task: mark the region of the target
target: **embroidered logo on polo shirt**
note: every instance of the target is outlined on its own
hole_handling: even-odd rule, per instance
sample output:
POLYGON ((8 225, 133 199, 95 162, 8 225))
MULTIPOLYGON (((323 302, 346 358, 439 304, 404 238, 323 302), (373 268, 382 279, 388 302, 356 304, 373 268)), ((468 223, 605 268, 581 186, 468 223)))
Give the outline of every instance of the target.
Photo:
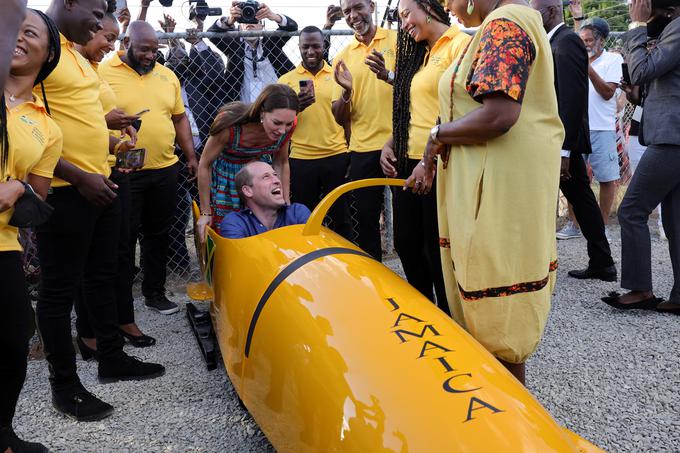
POLYGON ((28 125, 33 126, 37 125, 37 122, 36 122, 25 115, 21 115, 20 118, 21 121, 28 125))

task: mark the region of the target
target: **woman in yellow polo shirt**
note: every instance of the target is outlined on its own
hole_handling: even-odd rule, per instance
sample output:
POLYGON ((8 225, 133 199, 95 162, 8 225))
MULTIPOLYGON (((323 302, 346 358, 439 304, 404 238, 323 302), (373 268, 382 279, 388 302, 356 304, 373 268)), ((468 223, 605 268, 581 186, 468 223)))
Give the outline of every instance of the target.
MULTIPOLYGON (((399 5, 400 27, 398 37, 393 106, 393 135, 383 148, 380 162, 384 173, 391 177, 408 177, 422 158, 431 128, 435 125, 439 115, 438 92, 437 88, 440 77, 450 65, 464 50, 470 38, 455 25, 451 26, 449 16, 439 0, 402 0, 399 5)), ((440 309, 449 314, 440 258, 436 200, 434 192, 422 195, 399 189, 393 191, 394 243, 409 283, 434 302, 435 298, 440 309)))
MULTIPOLYGON (((130 184, 128 174, 112 168, 110 179, 118 186, 117 193, 121 206, 121 225, 118 252, 118 268, 116 286, 116 297, 120 333, 135 347, 148 347, 156 344, 156 339, 143 333, 135 322, 134 307, 134 298, 132 294, 132 282, 133 274, 129 271, 133 264, 129 245, 131 204, 130 184)), ((85 45, 75 45, 77 51, 88 60, 95 70, 104 58, 115 49, 114 45, 120 33, 120 27, 113 13, 109 9, 102 20, 102 29, 85 45)), ((100 99, 104 110, 107 127, 119 138, 122 130, 135 141, 136 132, 131 123, 140 117, 130 115, 118 107, 115 93, 108 83, 100 77, 100 99)), ((96 355, 96 340, 94 331, 87 317, 87 312, 78 299, 75 305, 77 316, 76 326, 78 334, 77 342, 82 356, 86 360, 96 355)), ((116 159, 112 153, 109 160, 110 167, 115 167, 116 159)))
POLYGON ((2 295, 0 299, 0 452, 11 451, 47 451, 42 445, 20 440, 13 431, 12 423, 17 401, 26 375, 28 348, 31 331, 31 307, 22 265, 21 247, 18 241, 18 230, 8 224, 14 212, 15 203, 25 193, 27 182, 44 199, 49 188, 54 168, 61 154, 62 136, 58 126, 48 115, 42 102, 32 95, 33 87, 43 81, 57 65, 60 55, 59 35, 55 24, 41 12, 29 10, 21 27, 2 99, 3 106, 0 121, 2 136, 0 147, 0 275, 2 279, 2 295))

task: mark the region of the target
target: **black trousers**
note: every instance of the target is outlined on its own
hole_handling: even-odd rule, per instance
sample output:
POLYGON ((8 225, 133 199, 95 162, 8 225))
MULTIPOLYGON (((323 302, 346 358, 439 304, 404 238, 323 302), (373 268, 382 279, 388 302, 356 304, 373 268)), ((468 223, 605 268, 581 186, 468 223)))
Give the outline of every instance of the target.
MULTIPOLYGON (((312 211, 321 199, 330 192, 346 182, 346 175, 350 160, 349 153, 343 153, 334 156, 317 159, 290 159, 292 201, 306 205, 312 211)), ((339 234, 351 240, 351 227, 346 197, 341 197, 329 210, 330 227, 339 234)))
MULTIPOLYGON (((356 240, 358 245, 377 260, 382 261, 382 251, 380 229, 380 220, 384 189, 383 187, 372 187, 357 190, 353 192, 354 206, 357 223, 357 233, 356 240)), ((349 179, 352 181, 370 178, 380 178, 384 177, 379 163, 381 150, 366 152, 350 152, 350 162, 349 179)))
MULTIPOLYGON (((394 239, 395 248, 400 258, 408 282, 429 299, 434 302, 436 293, 436 303, 441 310, 450 315, 446 294, 440 255, 436 196, 436 181, 433 181, 432 190, 426 195, 418 195, 409 190, 405 191, 401 188, 393 188, 393 217, 394 239)), ((409 159, 405 173, 400 175, 401 178, 408 178, 420 160, 409 159)))
POLYGON ((191 217, 191 201, 198 199, 198 191, 195 181, 189 181, 189 176, 183 155, 180 156, 177 189, 177 200, 175 210, 169 234, 168 266, 171 271, 180 273, 189 269, 191 261, 186 242, 186 231, 189 220, 191 217))
POLYGON ((118 265, 118 243, 120 227, 120 202, 117 197, 110 205, 103 208, 93 206, 73 187, 54 188, 47 200, 55 209, 47 223, 37 228, 38 254, 42 269, 41 282, 37 307, 37 321, 50 371, 50 381, 54 392, 78 388, 80 383, 76 370, 75 354, 71 333, 71 312, 78 288, 82 285, 84 305, 95 333, 101 362, 122 352, 123 341, 118 332, 118 320, 115 290, 115 284, 118 265))
POLYGON ((605 227, 599 206, 590 185, 585 163, 581 155, 573 152, 569 162, 569 170, 571 177, 568 181, 560 181, 560 189, 568 201, 572 205, 575 217, 587 242, 587 250, 589 258, 589 268, 598 269, 614 265, 609 244, 605 234, 605 227))
MULTIPOLYGON (((130 226, 130 188, 129 175, 113 169, 110 178, 118 187, 117 194, 121 210, 118 246, 118 263, 115 284, 115 292, 119 325, 134 323, 134 298, 132 294, 132 274, 127 271, 133 264, 129 248, 130 226)), ((82 286, 75 302, 75 309, 77 314, 76 323, 77 332, 80 337, 89 338, 96 336, 84 304, 82 286)))
POLYGON ((26 281, 24 275, 22 264, 21 252, 0 252, 0 274, 2 281, 2 302, 0 302, 0 428, 11 426, 17 403, 26 375, 28 349, 31 332, 31 318, 32 314, 26 281))
MULTIPOLYGON (((143 170, 130 174, 131 212, 129 251, 133 257, 139 231, 143 234, 142 255, 142 264, 144 276, 142 284, 142 294, 147 297, 165 293, 166 271, 169 243, 169 232, 175 212, 179 164, 177 163, 169 167, 155 170, 143 170)), ((133 266, 129 267, 128 272, 133 275, 133 266)))

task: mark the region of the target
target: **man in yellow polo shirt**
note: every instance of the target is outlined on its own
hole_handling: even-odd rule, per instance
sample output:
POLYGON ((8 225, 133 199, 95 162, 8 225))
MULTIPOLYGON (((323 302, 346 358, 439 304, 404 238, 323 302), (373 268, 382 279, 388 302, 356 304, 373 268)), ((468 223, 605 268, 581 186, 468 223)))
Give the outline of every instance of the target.
MULTIPOLYGON (((337 123, 344 126, 351 124, 349 179, 356 180, 368 178, 383 177, 379 162, 381 149, 392 133, 392 84, 396 52, 397 35, 395 31, 383 29, 373 23, 374 2, 367 0, 341 0, 341 6, 346 22, 355 32, 354 38, 334 59, 334 76, 338 85, 334 90, 332 110, 337 123)), ((355 205, 358 224, 357 237, 358 245, 376 259, 381 260, 382 253, 379 223, 383 188, 367 188, 354 192, 355 205)))
MULTIPOLYGON (((292 201, 304 204, 311 210, 315 208, 321 198, 344 182, 349 162, 349 156, 344 129, 335 122, 331 109, 332 94, 335 86, 332 69, 324 60, 324 38, 321 30, 314 26, 309 26, 300 31, 299 46, 302 62, 297 68, 281 77, 278 83, 287 84, 298 93, 302 110, 298 115, 298 125, 292 137, 290 160, 292 201)), ((331 221, 330 226, 341 235, 350 238, 351 230, 347 207, 343 197, 334 205, 329 213, 331 221)))
POLYGON ((130 241, 131 254, 134 252, 140 227, 143 234, 143 274, 142 290, 146 306, 164 314, 171 314, 179 311, 178 305, 167 299, 165 293, 166 271, 170 229, 175 210, 179 164, 175 149, 176 144, 181 148, 186 158, 188 172, 193 178, 196 174, 197 162, 190 124, 185 113, 179 80, 171 70, 157 63, 158 40, 152 27, 147 22, 137 21, 129 25, 127 51, 122 51, 100 65, 99 73, 110 85, 116 95, 118 106, 128 112, 149 111, 142 116, 142 126, 138 132, 137 146, 146 150, 145 162, 142 170, 130 174, 131 208, 130 241))
POLYGON ((114 408, 87 391, 78 377, 71 330, 71 313, 77 289, 82 287, 82 298, 97 339, 98 374, 101 382, 148 379, 164 375, 165 369, 161 365, 145 363, 124 353, 123 342, 118 330, 115 284, 117 265, 117 246, 121 217, 120 204, 116 194, 117 186, 108 179, 110 169, 107 160, 111 148, 122 149, 122 142, 113 147, 109 135, 100 98, 100 79, 90 64, 74 47, 74 43, 85 45, 102 26, 101 22, 107 8, 106 0, 53 0, 46 12, 60 31, 61 58, 56 68, 44 81, 44 93, 38 86, 33 94, 46 101, 51 116, 63 132, 63 152, 54 172, 55 177, 47 201, 54 209, 50 219, 37 229, 38 254, 42 273, 36 313, 38 326, 49 365, 53 406, 60 412, 79 421, 99 420, 111 414, 114 408))

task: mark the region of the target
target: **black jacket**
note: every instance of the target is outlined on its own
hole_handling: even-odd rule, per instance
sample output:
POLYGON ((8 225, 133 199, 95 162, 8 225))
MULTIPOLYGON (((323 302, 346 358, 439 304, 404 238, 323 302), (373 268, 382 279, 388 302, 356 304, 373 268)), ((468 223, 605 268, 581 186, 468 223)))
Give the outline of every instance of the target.
POLYGON ((227 84, 224 64, 220 55, 209 48, 198 51, 193 45, 189 53, 182 47, 172 47, 169 51, 166 66, 173 70, 178 77, 186 92, 190 107, 198 128, 201 141, 203 146, 207 140, 210 127, 219 110, 228 100, 227 84))
POLYGON ((550 42, 554 59, 555 71, 555 87, 557 95, 559 114, 565 130, 565 137, 562 149, 575 153, 588 154, 592 152, 590 140, 588 112, 588 95, 589 91, 588 72, 588 55, 584 45, 579 36, 563 24, 554 34, 550 42))
MULTIPOLYGON (((230 101, 239 100, 244 76, 244 67, 245 51, 243 42, 239 39, 211 38, 211 42, 222 52, 227 56, 226 81, 229 93, 228 96, 230 101)), ((263 56, 268 57, 278 77, 294 69, 295 65, 290 60, 283 51, 283 48, 290 39, 290 37, 262 37, 263 56)), ((291 32, 298 30, 298 24, 286 15, 286 26, 279 26, 278 30, 291 32)), ((219 27, 216 22, 207 30, 210 32, 226 32, 237 30, 234 26, 226 29, 219 27)))

